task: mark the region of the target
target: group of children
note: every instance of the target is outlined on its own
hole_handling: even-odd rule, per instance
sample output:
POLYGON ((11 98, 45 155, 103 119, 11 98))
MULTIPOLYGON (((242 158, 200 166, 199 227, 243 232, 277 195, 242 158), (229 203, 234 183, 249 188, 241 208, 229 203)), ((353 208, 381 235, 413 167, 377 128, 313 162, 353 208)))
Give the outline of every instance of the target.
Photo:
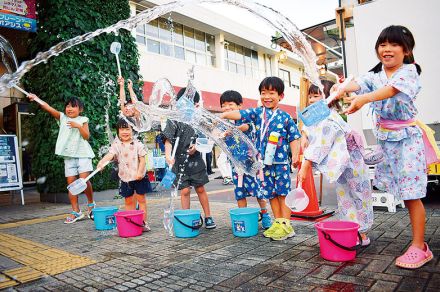
MULTIPOLYGON (((248 195, 256 197, 260 206, 263 219, 264 236, 276 240, 283 240, 295 235, 290 219, 291 211, 285 204, 285 197, 291 190, 290 167, 296 168, 299 164, 301 143, 304 158, 296 180, 303 182, 311 167, 317 168, 332 182, 336 182, 336 189, 339 213, 343 219, 358 222, 362 236, 362 245, 371 244, 367 234, 373 223, 371 188, 362 145, 358 136, 334 109, 328 118, 314 126, 304 127, 301 135, 293 119, 278 107, 284 96, 284 83, 279 77, 267 77, 259 85, 261 107, 246 109, 241 109, 242 97, 237 91, 227 91, 221 95, 222 118, 235 121, 235 125, 253 140, 259 152, 259 160, 264 162, 270 134, 275 132, 279 138, 275 150, 273 162, 267 163, 257 178, 245 174, 241 179, 234 170, 235 195, 239 207, 246 207, 248 195), (267 211, 265 199, 269 200, 274 218, 273 223, 267 211)), ((403 26, 390 26, 381 32, 375 47, 380 63, 365 75, 353 81, 345 88, 330 84, 324 84, 324 92, 314 85, 309 88, 309 104, 313 103, 335 90, 342 99, 347 92, 357 92, 357 96, 345 98, 351 104, 345 112, 351 114, 369 102, 377 119, 377 139, 385 160, 377 165, 374 183, 378 188, 394 194, 397 199, 403 199, 409 210, 413 239, 407 251, 396 260, 396 265, 405 268, 418 268, 432 259, 433 255, 424 239, 425 211, 421 198, 425 197, 427 180, 423 134, 414 119, 417 112, 414 101, 420 89, 419 79, 420 67, 414 61, 413 50, 415 43, 411 32, 403 26)), ((164 131, 166 160, 177 174, 182 208, 190 208, 190 188, 195 188, 204 212, 206 228, 215 228, 204 186, 208 181, 205 165, 194 145, 196 133, 189 125, 169 120, 164 131), (172 158, 171 151, 178 138, 176 157, 172 158)), ((55 154, 64 157, 67 183, 74 181, 77 175, 84 178, 92 168, 91 160, 94 156, 89 144, 88 119, 79 115, 84 108, 78 99, 71 99, 66 102, 65 113, 60 113, 45 103, 41 107, 61 122, 55 154)), ((126 121, 120 120, 117 125, 118 137, 113 143, 108 154, 98 163, 98 168, 116 156, 119 162, 119 176, 122 182, 120 192, 126 199, 126 209, 132 209, 136 200, 146 213, 145 192, 147 181, 145 177, 145 150, 143 145, 134 139, 132 129, 126 121), (130 199, 135 193, 135 200, 130 199)), ((76 197, 69 194, 73 211, 64 223, 71 223, 83 218, 76 197)), ((85 192, 88 199, 88 215, 94 207, 92 186, 89 182, 85 192)), ((124 106, 122 110, 125 116, 134 115, 124 106)), ((176 97, 181 98, 184 92, 183 88, 176 97)), ((193 100, 196 104, 200 97, 196 95, 193 100)), ((123 92, 123 80, 118 80, 123 92)), ((28 97, 32 100, 37 96, 32 94, 28 97)))

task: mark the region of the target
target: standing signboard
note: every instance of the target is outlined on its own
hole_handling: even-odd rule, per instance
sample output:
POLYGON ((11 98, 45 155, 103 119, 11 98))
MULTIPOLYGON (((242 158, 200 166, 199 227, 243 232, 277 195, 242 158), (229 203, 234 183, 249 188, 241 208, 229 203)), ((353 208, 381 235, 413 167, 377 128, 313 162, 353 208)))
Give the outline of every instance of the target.
POLYGON ((18 148, 17 136, 13 135, 0 135, 0 191, 20 190, 21 196, 22 205, 24 205, 24 201, 23 186, 20 162, 18 148))
POLYGON ((3 27, 20 30, 31 32, 36 32, 36 13, 35 0, 0 0, 0 27, 3 27))

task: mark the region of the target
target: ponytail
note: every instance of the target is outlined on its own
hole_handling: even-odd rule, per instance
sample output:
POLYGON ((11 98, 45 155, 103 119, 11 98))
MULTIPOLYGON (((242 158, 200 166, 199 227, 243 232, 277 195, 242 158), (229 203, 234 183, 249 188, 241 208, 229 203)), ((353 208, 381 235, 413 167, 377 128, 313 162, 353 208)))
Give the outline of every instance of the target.
POLYGON ((382 71, 382 64, 380 61, 376 66, 369 70, 369 72, 378 73, 381 71, 382 71))
POLYGON ((415 62, 414 57, 414 56, 411 51, 409 54, 405 56, 403 62, 406 64, 414 64, 416 67, 417 73, 420 75, 422 71, 421 68, 421 66, 415 62))

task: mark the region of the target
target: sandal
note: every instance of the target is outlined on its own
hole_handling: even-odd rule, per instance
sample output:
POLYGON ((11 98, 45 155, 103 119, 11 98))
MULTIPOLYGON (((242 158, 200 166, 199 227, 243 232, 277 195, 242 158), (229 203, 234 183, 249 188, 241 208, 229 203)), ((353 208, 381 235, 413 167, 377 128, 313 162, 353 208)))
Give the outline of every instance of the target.
POLYGON ((85 215, 80 211, 81 212, 77 212, 73 211, 70 213, 75 217, 68 216, 64 222, 66 224, 70 224, 80 220, 84 218, 85 215))
POLYGON ((424 244, 424 248, 426 251, 420 249, 412 245, 411 245, 405 253, 401 256, 396 259, 395 265, 402 268, 412 269, 416 269, 422 266, 428 262, 432 259, 433 259, 433 255, 428 246, 425 242, 424 244))
POLYGON ((87 204, 87 207, 90 208, 92 208, 87 210, 87 214, 88 218, 93 220, 94 219, 93 210, 96 206, 96 204, 94 200, 93 203, 91 203, 87 204))
POLYGON ((366 237, 367 238, 362 238, 362 242, 360 244, 359 240, 360 239, 358 239, 356 244, 359 245, 363 246, 361 247, 366 247, 370 245, 371 243, 371 242, 370 238, 366 237))

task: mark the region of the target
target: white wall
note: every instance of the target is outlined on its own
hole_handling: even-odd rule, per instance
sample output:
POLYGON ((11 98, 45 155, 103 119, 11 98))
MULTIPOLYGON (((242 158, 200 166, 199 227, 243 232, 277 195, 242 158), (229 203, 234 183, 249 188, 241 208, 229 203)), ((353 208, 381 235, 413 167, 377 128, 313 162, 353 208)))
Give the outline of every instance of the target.
MULTIPOLYGON (((425 0, 421 1, 407 0, 378 0, 373 2, 358 6, 354 8, 353 12, 355 39, 352 38, 352 34, 347 34, 347 46, 351 43, 355 42, 356 54, 356 59, 348 58, 348 62, 349 68, 356 67, 360 74, 366 73, 370 69, 378 62, 374 48, 377 38, 382 30, 389 25, 401 25, 405 26, 413 33, 416 43, 414 54, 416 62, 422 67, 421 81, 422 85, 422 89, 417 98, 417 107, 419 110, 418 118, 428 124, 440 122, 439 90, 438 85, 440 82, 438 72, 440 68, 439 54, 440 42, 440 25, 438 15, 440 11, 440 0, 425 0), (356 61, 357 65, 352 63, 356 61)), ((350 52, 347 52, 348 57, 350 52)))

